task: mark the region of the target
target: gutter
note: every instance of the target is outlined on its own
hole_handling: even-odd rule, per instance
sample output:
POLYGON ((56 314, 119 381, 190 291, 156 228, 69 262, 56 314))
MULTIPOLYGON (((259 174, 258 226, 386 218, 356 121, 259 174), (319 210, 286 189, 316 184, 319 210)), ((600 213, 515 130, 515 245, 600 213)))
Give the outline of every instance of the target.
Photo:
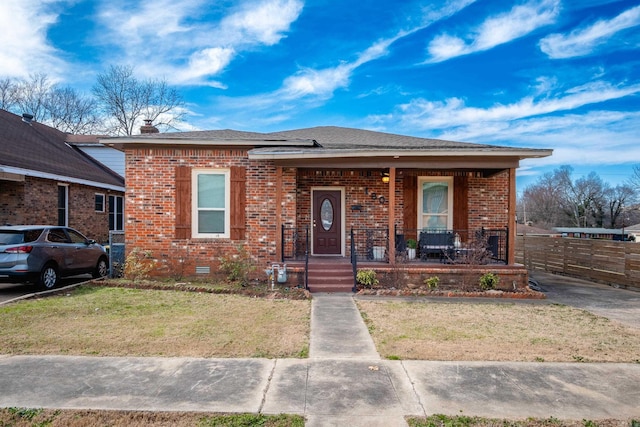
POLYGON ((116 191, 125 192, 125 187, 98 182, 94 181, 71 177, 54 174, 44 172, 6 166, 0 166, 0 173, 6 173, 16 175, 20 175, 53 180, 84 185, 116 191))

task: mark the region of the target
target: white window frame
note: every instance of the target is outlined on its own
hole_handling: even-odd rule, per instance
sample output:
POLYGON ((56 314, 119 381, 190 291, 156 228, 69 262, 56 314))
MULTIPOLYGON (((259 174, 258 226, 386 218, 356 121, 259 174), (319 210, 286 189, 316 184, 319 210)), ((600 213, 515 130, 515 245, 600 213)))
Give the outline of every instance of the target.
MULTIPOLYGON (((230 194, 230 169, 214 168, 210 168, 206 169, 193 169, 192 174, 192 208, 192 236, 195 238, 230 238, 230 219, 231 215, 230 210, 230 205, 231 201, 230 194), (224 216, 224 233, 198 233, 198 214, 199 210, 198 205, 198 176, 202 174, 207 174, 224 175, 225 179, 225 192, 224 197, 225 201, 224 216)), ((214 209, 206 209, 210 210, 214 209)))
POLYGON ((104 193, 95 193, 94 196, 94 206, 95 212, 98 212, 103 213, 106 211, 105 206, 107 202, 107 200, 104 193), (101 210, 95 209, 96 199, 99 197, 103 198, 102 199, 102 208, 101 210))
POLYGON ((433 176, 420 176, 418 179, 418 214, 417 223, 419 229, 424 229, 423 222, 423 192, 422 188, 424 183, 429 182, 445 182, 448 186, 447 194, 448 198, 447 204, 448 208, 447 215, 447 230, 453 230, 453 212, 454 208, 453 203, 453 194, 454 190, 453 185, 453 177, 441 176, 443 177, 433 176))

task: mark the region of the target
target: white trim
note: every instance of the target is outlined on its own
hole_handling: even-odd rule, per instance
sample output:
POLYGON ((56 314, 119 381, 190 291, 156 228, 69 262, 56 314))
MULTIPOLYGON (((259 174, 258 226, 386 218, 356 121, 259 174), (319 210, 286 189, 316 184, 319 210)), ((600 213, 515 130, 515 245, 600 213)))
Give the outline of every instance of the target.
POLYGON ((366 158, 389 157, 407 159, 418 157, 501 157, 525 159, 530 158, 539 158, 551 156, 554 150, 536 149, 489 149, 480 147, 475 149, 379 149, 375 148, 359 149, 310 149, 287 152, 262 151, 258 152, 254 150, 249 151, 248 156, 250 160, 275 160, 298 159, 346 158, 366 158))
POLYGON ((310 213, 311 247, 311 256, 335 256, 338 254, 314 254, 314 231, 313 222, 315 209, 314 204, 314 191, 340 191, 341 215, 340 221, 341 223, 341 248, 339 256, 345 256, 346 234, 346 219, 345 196, 345 187, 329 186, 311 186, 310 200, 311 214, 310 213))
POLYGON ((230 238, 231 199, 230 194, 230 169, 226 168, 193 168, 192 171, 191 183, 192 193, 192 204, 191 208, 192 222, 192 228, 191 233, 193 238, 230 238), (197 177, 201 174, 223 175, 225 179, 224 198, 225 198, 224 217, 224 233, 198 233, 198 185, 197 177))
POLYGON ((453 229, 453 212, 454 208, 453 203, 453 196, 454 190, 453 186, 454 180, 452 176, 418 176, 418 187, 417 214, 418 216, 417 221, 418 229, 422 229, 425 228, 422 223, 423 211, 423 197, 422 184, 426 182, 446 182, 448 186, 447 197, 448 208, 447 217, 447 229, 449 230, 453 229))
POLYGON ((32 177, 48 179, 59 181, 64 181, 69 183, 80 184, 105 189, 122 192, 125 193, 125 187, 113 185, 82 179, 65 176, 43 172, 32 170, 7 166, 0 166, 0 172, 13 173, 32 177))

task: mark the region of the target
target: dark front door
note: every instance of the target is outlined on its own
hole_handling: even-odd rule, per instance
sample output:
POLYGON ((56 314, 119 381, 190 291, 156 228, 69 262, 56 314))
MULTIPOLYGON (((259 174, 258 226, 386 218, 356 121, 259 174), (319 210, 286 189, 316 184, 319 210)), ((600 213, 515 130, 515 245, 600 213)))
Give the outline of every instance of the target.
POLYGON ((313 190, 313 254, 320 255, 340 255, 342 251, 341 204, 341 191, 337 190, 313 190))

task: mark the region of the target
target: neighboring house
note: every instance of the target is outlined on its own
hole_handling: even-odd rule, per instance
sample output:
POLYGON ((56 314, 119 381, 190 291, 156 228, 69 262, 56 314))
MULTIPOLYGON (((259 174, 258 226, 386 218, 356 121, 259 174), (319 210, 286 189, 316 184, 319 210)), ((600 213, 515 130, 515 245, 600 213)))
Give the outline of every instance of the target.
POLYGON ((66 134, 43 124, 33 121, 31 116, 26 114, 21 117, 0 109, 0 224, 48 224, 69 226, 102 243, 108 242, 109 230, 123 230, 124 220, 124 178, 73 145, 74 141, 92 139, 97 142, 96 138, 66 134))
POLYGON ((455 255, 473 250, 469 245, 480 236, 487 236, 495 259, 526 277, 526 270, 515 264, 516 169, 522 159, 550 156, 553 150, 501 147, 421 138, 340 127, 316 127, 272 133, 259 133, 228 130, 138 135, 100 140, 124 151, 126 158, 126 242, 128 252, 138 247, 165 264, 156 274, 189 276, 216 272, 220 257, 235 254, 242 245, 259 267, 285 261, 294 267, 294 260, 310 255, 311 262, 333 257, 333 268, 343 260, 355 259, 359 264, 370 262, 378 268, 406 261, 403 257, 408 239, 420 240, 418 247, 419 261, 413 261, 412 268, 444 268, 442 263, 451 259, 440 248, 453 248, 455 235, 455 255), (446 233, 445 239, 438 238, 437 244, 429 244, 431 232, 446 233))
POLYGON ((560 236, 560 232, 545 229, 538 227, 517 223, 517 235, 541 236, 560 236))
POLYGON ((579 238, 588 239, 623 240, 623 236, 629 237, 629 229, 625 227, 625 230, 619 229, 596 228, 580 227, 554 227, 553 230, 558 233, 559 233, 564 237, 579 238))
POLYGON ((636 224, 631 226, 625 227, 625 233, 627 237, 627 239, 632 240, 630 241, 640 242, 640 224, 636 224))

